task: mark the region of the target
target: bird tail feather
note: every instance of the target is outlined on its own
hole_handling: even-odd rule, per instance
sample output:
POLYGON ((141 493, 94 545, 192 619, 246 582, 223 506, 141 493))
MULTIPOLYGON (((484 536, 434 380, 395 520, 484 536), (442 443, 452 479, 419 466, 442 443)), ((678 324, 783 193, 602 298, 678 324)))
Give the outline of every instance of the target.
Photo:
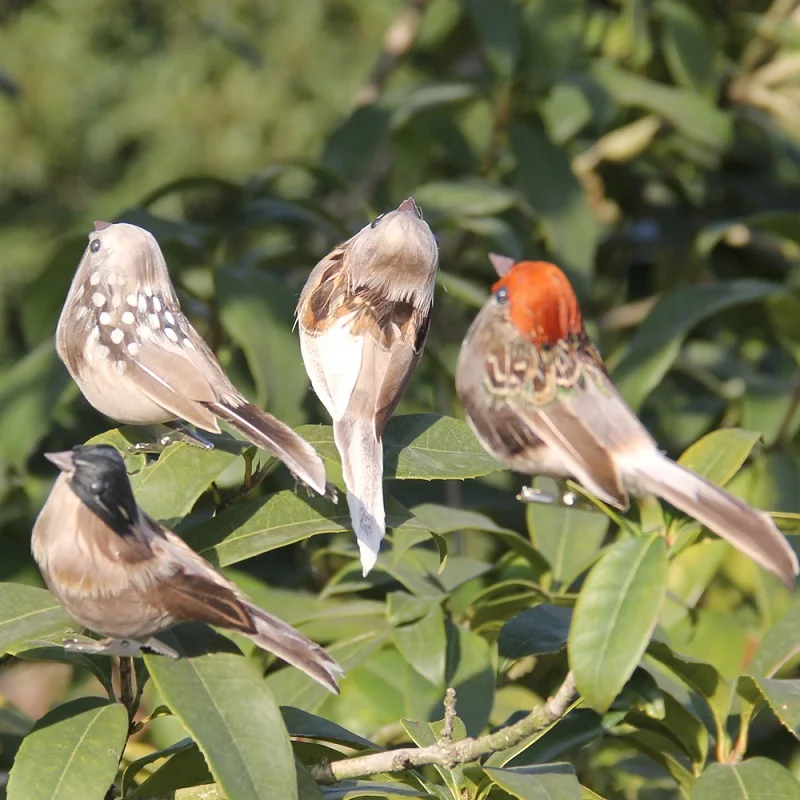
POLYGON ((207 404, 209 408, 220 418, 229 424, 249 441, 257 446, 268 450, 281 459, 295 476, 323 496, 326 492, 326 474, 324 464, 314 448, 284 423, 250 403, 235 406, 219 402, 207 404))
POLYGON ((334 436, 337 447, 342 457, 343 473, 347 491, 347 500, 353 527, 358 543, 363 575, 367 575, 377 561, 380 545, 386 531, 383 492, 383 448, 381 439, 376 435, 374 421, 356 418, 334 422, 334 436))
POLYGON ((256 627, 256 632, 244 634, 260 647, 264 648, 305 673, 335 694, 339 693, 337 678, 345 674, 340 665, 324 648, 312 641, 288 624, 253 605, 248 603, 246 607, 256 627))
POLYGON ((774 573, 790 588, 794 585, 794 578, 798 573, 798 559, 792 547, 767 514, 751 506, 676 463, 659 454, 643 464, 641 454, 637 454, 636 466, 629 462, 626 467, 638 489, 659 496, 698 521, 766 569, 774 573))

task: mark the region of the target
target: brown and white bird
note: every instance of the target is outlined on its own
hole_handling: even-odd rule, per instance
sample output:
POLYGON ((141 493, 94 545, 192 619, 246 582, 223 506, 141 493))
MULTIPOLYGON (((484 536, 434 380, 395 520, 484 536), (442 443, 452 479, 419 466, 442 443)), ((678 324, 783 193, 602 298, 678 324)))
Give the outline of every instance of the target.
POLYGON ((302 355, 312 386, 333 420, 334 439, 341 456, 351 521, 357 538, 364 576, 374 567, 385 531, 382 431, 406 389, 422 353, 428 331, 438 259, 437 241, 412 198, 408 198, 395 210, 381 215, 322 259, 312 271, 301 295, 297 309, 302 355))
POLYGON ((472 324, 462 344, 457 365, 457 391, 473 430, 487 451, 517 472, 575 478, 601 500, 625 511, 631 495, 655 494, 682 510, 791 586, 798 571, 798 559, 793 549, 768 516, 667 458, 612 384, 600 356, 585 332, 578 301, 568 280, 560 268, 545 262, 519 262, 500 256, 490 256, 500 278, 492 288, 492 295, 472 324))
POLYGON ((326 492, 325 466, 313 447, 283 423, 247 401, 229 380, 212 351, 182 313, 162 252, 151 233, 133 224, 97 222, 76 272, 58 322, 55 349, 86 398, 98 411, 118 422, 129 424, 153 424, 184 420, 204 430, 219 433, 219 420, 223 420, 252 443, 273 453, 285 463, 294 476, 321 494, 326 492))
POLYGON ((343 671, 326 651, 286 623, 256 607, 243 592, 174 534, 137 507, 123 460, 116 448, 99 444, 45 455, 62 471, 36 521, 32 535, 32 552, 48 587, 69 614, 83 626, 112 638, 98 642, 67 640, 64 646, 83 652, 139 656, 143 647, 165 656, 179 657, 175 651, 154 637, 179 622, 198 621, 243 634, 259 646, 300 669, 333 692, 338 693, 336 677, 343 671))

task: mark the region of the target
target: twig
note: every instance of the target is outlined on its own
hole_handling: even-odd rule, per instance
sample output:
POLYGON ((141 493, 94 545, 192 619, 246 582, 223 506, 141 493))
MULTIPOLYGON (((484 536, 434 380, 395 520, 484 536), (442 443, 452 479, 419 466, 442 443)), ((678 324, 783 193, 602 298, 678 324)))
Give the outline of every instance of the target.
POLYGON ((419 33, 425 8, 431 0, 408 0, 398 13, 388 28, 384 37, 383 48, 374 65, 366 85, 360 89, 354 100, 356 106, 369 105, 377 100, 391 75, 401 61, 413 47, 419 33))
POLYGON ((129 719, 129 724, 132 725, 136 710, 136 705, 133 684, 133 658, 122 655, 119 660, 120 701, 127 710, 129 719))
POLYGON ((764 14, 754 37, 749 43, 745 49, 740 62, 742 71, 746 73, 757 67, 762 60, 774 46, 772 39, 781 22, 796 9, 796 0, 773 0, 772 5, 764 14))
MULTIPOLYGON (((547 727, 563 716, 577 695, 573 673, 569 672, 555 695, 518 722, 494 732, 474 739, 468 738, 455 742, 449 741, 442 735, 437 743, 428 747, 396 749, 338 761, 332 763, 322 762, 311 767, 311 774, 318 783, 326 785, 347 779, 403 771, 410 768, 433 764, 448 768, 475 760, 484 755, 503 750, 513 746, 534 733, 547 727)), ((449 689, 445 702, 445 723, 442 734, 446 732, 448 720, 450 714, 450 736, 452 736, 452 719, 455 713, 455 692, 449 689)))
POLYGON ((439 738, 439 742, 446 745, 452 744, 453 730, 454 722, 456 714, 456 693, 454 688, 450 687, 446 691, 444 702, 444 718, 442 727, 439 738))

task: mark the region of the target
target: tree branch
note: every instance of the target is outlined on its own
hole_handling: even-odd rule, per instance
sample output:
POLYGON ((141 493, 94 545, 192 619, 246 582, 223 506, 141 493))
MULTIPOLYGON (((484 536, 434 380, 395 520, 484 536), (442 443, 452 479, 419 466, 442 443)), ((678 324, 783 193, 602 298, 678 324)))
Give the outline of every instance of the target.
POLYGON ((477 738, 468 738, 452 743, 452 724, 455 713, 455 691, 449 688, 445 700, 445 720, 441 736, 436 744, 421 748, 406 748, 386 751, 333 762, 323 762, 312 766, 310 772, 319 784, 332 784, 342 780, 400 771, 426 765, 435 765, 451 768, 455 765, 474 761, 481 756, 509 748, 561 718, 577 695, 573 673, 569 672, 555 695, 518 722, 494 732, 477 738))

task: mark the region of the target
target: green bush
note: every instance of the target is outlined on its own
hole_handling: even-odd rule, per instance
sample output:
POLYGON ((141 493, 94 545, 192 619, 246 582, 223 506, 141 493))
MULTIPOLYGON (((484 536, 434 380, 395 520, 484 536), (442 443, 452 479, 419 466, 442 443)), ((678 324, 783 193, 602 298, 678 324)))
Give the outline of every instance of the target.
POLYGON ((0 232, 2 309, 0 351, 0 517, 3 551, 0 591, 0 759, 9 798, 278 798, 433 797, 445 800, 570 798, 727 800, 800 797, 797 601, 777 580, 673 510, 645 500, 623 518, 583 494, 575 508, 517 503, 522 478, 503 470, 475 442, 455 397, 453 375, 459 344, 493 277, 486 252, 553 260, 565 268, 580 295, 588 327, 622 393, 668 452, 757 506, 771 510, 790 535, 800 520, 798 425, 800 104, 795 73, 800 35, 794 4, 551 0, 294 1, 290 3, 57 0, 0 4, 0 232), (388 536, 376 569, 363 579, 345 506, 296 491, 282 466, 245 481, 255 455, 173 445, 155 461, 128 449, 156 430, 114 429, 82 400, 52 348, 55 322, 94 217, 134 222, 151 230, 163 248, 184 309, 247 397, 291 424, 319 450, 334 482, 343 485, 328 418, 309 389, 292 323, 297 295, 316 261, 370 218, 413 194, 440 240, 441 267, 429 341, 415 379, 385 435, 388 536), (70 621, 42 585, 29 553, 30 529, 55 476, 41 454, 95 438, 123 450, 139 503, 240 584, 256 601, 325 645, 347 670, 339 698, 235 636, 233 641, 196 625, 173 632, 193 657, 174 662, 150 655, 136 662, 137 714, 130 728, 112 659, 67 653, 59 646, 70 621), (18 709, 10 675, 30 676, 30 692, 51 692, 33 668, 41 661, 64 663, 69 678, 40 720, 18 709))

